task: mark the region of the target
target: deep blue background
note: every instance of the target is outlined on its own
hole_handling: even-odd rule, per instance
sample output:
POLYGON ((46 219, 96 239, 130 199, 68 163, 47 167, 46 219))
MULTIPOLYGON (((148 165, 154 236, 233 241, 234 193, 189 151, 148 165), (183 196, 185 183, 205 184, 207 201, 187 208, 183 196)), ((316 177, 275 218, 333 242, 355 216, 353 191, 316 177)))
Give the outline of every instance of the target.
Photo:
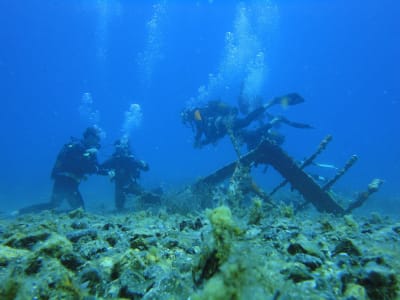
MULTIPOLYGON (((149 1, 14 1, 0 0, 0 135, 1 143, 0 210, 11 210, 26 204, 48 200, 51 188, 50 173, 56 154, 70 136, 79 136, 88 123, 80 117, 78 110, 83 92, 90 92, 101 115, 100 125, 107 133, 100 156, 101 160, 111 153, 113 141, 119 136, 125 112, 131 103, 140 103, 143 111, 143 124, 132 132, 134 149, 137 155, 150 163, 151 171, 143 176, 143 182, 148 188, 160 185, 167 189, 173 189, 211 171, 235 157, 234 151, 227 141, 220 143, 218 148, 192 149, 192 132, 180 123, 179 113, 191 97, 196 97, 198 88, 208 83, 208 74, 217 72, 224 53, 226 32, 234 30, 238 1, 162 1, 165 12, 159 14, 160 22, 156 32, 161 37, 160 50, 162 54, 151 67, 152 75, 149 81, 138 63, 139 53, 144 53, 150 33, 146 25, 157 12, 149 1)), ((382 190, 374 199, 376 205, 399 211, 400 157, 399 137, 400 89, 399 85, 400 21, 400 5, 396 0, 368 1, 281 0, 269 2, 277 6, 277 18, 267 35, 259 38, 265 42, 265 59, 267 71, 262 95, 265 99, 296 90, 306 98, 306 104, 284 111, 289 118, 314 124, 316 129, 309 131, 281 128, 287 136, 285 149, 299 160, 311 153, 326 134, 333 134, 334 140, 321 160, 342 166, 351 154, 359 154, 360 161, 336 187, 348 196, 364 188, 373 177, 380 177, 386 181, 382 190)), ((112 188, 106 178, 92 178, 81 186, 87 202, 94 206, 112 202, 112 188)), ((266 183, 269 177, 257 177, 266 183)), ((235 104, 235 99, 223 99, 235 104)))

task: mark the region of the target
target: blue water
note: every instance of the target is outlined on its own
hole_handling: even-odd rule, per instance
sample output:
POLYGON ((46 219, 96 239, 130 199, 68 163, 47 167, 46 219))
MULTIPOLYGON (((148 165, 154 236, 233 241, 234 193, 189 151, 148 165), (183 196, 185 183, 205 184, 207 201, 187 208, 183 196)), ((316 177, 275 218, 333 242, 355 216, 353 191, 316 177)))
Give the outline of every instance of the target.
MULTIPOLYGON (((141 105, 142 122, 127 124, 136 156, 149 162, 151 170, 142 177, 142 184, 149 188, 160 186, 169 191, 189 183, 235 158, 235 152, 227 139, 212 147, 200 150, 192 148, 193 132, 181 124, 179 112, 190 103, 217 96, 235 106, 241 82, 245 82, 249 93, 261 95, 265 101, 275 96, 296 91, 307 100, 304 104, 284 110, 277 108, 273 110, 294 120, 313 124, 316 128, 308 131, 289 128, 280 129, 286 136, 285 149, 294 157, 300 160, 310 154, 326 134, 333 134, 334 140, 319 161, 342 166, 353 153, 359 155, 359 161, 335 188, 351 198, 358 191, 363 190, 374 177, 386 180, 382 190, 370 201, 371 208, 399 212, 400 156, 399 138, 400 88, 399 81, 400 59, 400 4, 393 0, 370 1, 318 0, 296 1, 149 1, 113 0, 93 1, 1 0, 0 5, 0 134, 1 141, 0 210, 12 210, 27 204, 48 201, 51 189, 50 172, 58 151, 70 136, 80 136, 86 126, 96 123, 106 133, 99 157, 103 160, 112 153, 112 143, 126 131, 126 113, 132 103, 141 105), (83 103, 86 96, 90 103, 83 103)), ((81 186, 85 199, 91 206, 112 204, 112 186, 106 178, 92 177, 81 186)), ((257 180, 267 187, 272 185, 267 175, 257 175, 257 180)))

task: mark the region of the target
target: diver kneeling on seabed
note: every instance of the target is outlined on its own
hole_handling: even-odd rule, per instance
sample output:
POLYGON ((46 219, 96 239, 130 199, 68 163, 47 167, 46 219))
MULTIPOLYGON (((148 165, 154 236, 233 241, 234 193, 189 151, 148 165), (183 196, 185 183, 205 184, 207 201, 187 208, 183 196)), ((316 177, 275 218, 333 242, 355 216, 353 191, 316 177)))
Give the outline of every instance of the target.
POLYGON ((71 208, 74 209, 81 207, 85 207, 83 199, 79 189, 80 183, 85 180, 87 175, 95 174, 99 174, 99 166, 97 158, 97 152, 100 147, 100 129, 95 126, 87 128, 83 134, 83 139, 71 138, 71 141, 63 146, 58 155, 56 161, 52 170, 51 177, 54 181, 51 199, 50 202, 32 205, 21 209, 12 213, 14 215, 30 213, 59 208, 62 204, 63 200, 67 200, 71 208))
POLYGON ((101 173, 105 174, 108 173, 111 179, 115 184, 115 206, 118 211, 122 211, 125 207, 125 205, 128 195, 138 195, 143 202, 158 203, 161 197, 160 193, 146 191, 139 185, 138 180, 142 171, 149 171, 149 165, 145 161, 137 159, 132 153, 128 139, 123 138, 114 142, 115 150, 111 157, 101 164, 101 173))

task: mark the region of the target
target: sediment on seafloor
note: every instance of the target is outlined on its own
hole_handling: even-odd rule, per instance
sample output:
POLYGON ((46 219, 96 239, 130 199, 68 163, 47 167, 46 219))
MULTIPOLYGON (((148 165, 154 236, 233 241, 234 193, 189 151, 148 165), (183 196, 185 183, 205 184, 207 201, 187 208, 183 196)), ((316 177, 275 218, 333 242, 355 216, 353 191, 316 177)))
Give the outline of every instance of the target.
POLYGON ((184 215, 161 211, 156 213, 144 212, 102 215, 84 212, 80 210, 62 214, 48 212, 0 220, 0 299, 274 299, 399 299, 400 249, 400 222, 375 214, 365 217, 348 216, 338 217, 328 215, 300 213, 295 215, 288 207, 281 206, 275 209, 255 214, 254 208, 241 212, 239 216, 226 207, 184 215))

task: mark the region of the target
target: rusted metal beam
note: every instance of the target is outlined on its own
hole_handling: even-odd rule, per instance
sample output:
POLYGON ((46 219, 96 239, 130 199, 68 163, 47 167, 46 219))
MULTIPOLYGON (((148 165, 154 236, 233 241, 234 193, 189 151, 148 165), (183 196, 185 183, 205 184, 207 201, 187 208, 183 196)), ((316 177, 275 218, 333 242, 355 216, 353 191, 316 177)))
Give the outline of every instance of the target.
MULTIPOLYGON (((249 152, 240 158, 240 163, 249 165, 256 164, 268 164, 275 168, 292 186, 292 187, 300 192, 306 200, 313 204, 318 211, 338 214, 342 214, 346 211, 341 206, 336 203, 329 193, 325 191, 309 176, 296 163, 284 150, 270 140, 264 139, 257 148, 249 152)), ((237 162, 235 161, 219 169, 210 175, 199 180, 194 185, 214 185, 230 177, 236 168, 237 162)))
POLYGON ((275 168, 284 178, 288 180, 292 187, 300 192, 306 200, 312 203, 318 211, 339 214, 343 214, 344 210, 341 206, 337 204, 330 194, 323 190, 321 188, 307 173, 303 171, 289 155, 281 148, 277 145, 265 139, 257 148, 260 154, 256 162, 269 164, 275 168))
MULTIPOLYGON (((329 143, 330 143, 332 139, 332 135, 329 135, 323 139, 315 152, 308 158, 304 160, 300 167, 302 170, 306 167, 313 163, 313 162, 317 156, 321 154, 326 148, 329 143)), ((283 187, 288 183, 288 179, 285 179, 271 191, 268 196, 270 197, 283 187)))

